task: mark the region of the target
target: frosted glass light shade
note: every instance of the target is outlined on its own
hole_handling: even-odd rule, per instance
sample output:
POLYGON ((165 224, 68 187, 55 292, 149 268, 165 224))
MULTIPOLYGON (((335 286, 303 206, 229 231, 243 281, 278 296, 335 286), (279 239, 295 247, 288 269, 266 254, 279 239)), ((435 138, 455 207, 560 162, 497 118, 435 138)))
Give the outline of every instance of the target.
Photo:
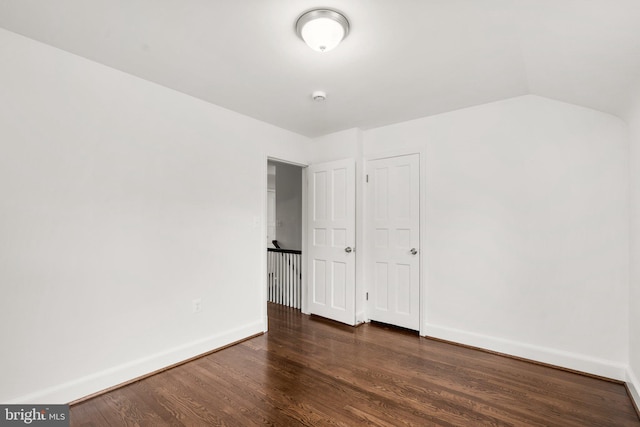
POLYGON ((325 52, 333 49, 347 36, 349 29, 349 24, 345 16, 333 10, 323 9, 318 9, 307 12, 300 17, 296 24, 296 29, 298 34, 305 42, 310 47, 314 50, 321 52, 325 52))

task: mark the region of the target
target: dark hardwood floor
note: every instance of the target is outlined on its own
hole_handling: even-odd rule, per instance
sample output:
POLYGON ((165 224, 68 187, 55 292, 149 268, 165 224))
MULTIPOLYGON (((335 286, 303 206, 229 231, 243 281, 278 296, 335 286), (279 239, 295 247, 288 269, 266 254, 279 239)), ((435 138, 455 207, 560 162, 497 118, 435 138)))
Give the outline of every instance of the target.
POLYGON ((268 425, 349 426, 369 425, 392 426, 604 426, 609 427, 640 426, 640 422, 623 385, 425 338, 410 332, 373 324, 353 328, 302 315, 299 311, 269 304, 270 329, 268 333, 72 406, 70 419, 72 426, 248 426, 268 425))

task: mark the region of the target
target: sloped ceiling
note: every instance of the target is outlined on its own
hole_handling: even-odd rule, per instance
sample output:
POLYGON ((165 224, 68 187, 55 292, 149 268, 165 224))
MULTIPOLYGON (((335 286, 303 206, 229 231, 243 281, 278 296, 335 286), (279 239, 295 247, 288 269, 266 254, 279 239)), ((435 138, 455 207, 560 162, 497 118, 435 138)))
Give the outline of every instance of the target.
POLYGON ((0 1, 0 27, 289 130, 312 137, 354 127, 365 129, 525 94, 535 94, 623 116, 633 90, 640 79, 640 0, 333 0, 320 2, 305 0, 4 0, 0 1), (351 21, 351 33, 337 49, 323 54, 311 50, 295 35, 294 22, 302 12, 320 6, 341 10, 351 21), (311 101, 311 92, 318 89, 328 92, 328 99, 322 103, 311 101))

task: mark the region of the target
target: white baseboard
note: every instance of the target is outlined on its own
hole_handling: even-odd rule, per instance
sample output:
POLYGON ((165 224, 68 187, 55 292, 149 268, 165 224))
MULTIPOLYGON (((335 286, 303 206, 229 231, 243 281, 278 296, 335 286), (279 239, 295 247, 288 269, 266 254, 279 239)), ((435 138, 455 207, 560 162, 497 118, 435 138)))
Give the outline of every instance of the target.
POLYGON ((627 373, 626 383, 636 407, 640 409, 640 381, 631 368, 628 368, 627 373))
POLYGON ((627 378, 627 366, 621 363, 569 352, 508 340, 430 324, 425 324, 425 336, 441 339, 505 354, 577 371, 625 382, 627 378))
POLYGON ((217 334, 132 361, 61 384, 10 400, 6 404, 24 404, 38 402, 44 402, 52 404, 65 404, 157 371, 205 353, 212 351, 254 335, 262 333, 266 327, 261 320, 247 325, 217 334))

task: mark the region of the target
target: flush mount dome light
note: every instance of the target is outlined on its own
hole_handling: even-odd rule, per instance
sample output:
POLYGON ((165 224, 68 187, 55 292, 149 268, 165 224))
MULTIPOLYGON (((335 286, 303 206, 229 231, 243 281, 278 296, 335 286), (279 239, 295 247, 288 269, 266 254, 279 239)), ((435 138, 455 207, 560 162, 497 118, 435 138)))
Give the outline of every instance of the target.
POLYGON ((310 47, 314 50, 321 52, 326 52, 334 48, 348 35, 349 29, 349 23, 346 17, 340 13, 329 9, 316 9, 307 12, 300 16, 296 23, 296 29, 297 33, 305 42, 310 47))

